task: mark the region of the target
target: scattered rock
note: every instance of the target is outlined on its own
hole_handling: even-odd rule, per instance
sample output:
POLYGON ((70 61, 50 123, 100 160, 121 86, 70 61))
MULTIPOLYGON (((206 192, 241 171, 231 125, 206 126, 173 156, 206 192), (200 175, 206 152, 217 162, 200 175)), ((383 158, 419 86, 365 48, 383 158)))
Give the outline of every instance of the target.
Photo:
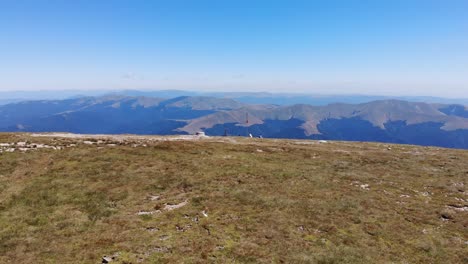
POLYGON ((156 213, 159 213, 160 211, 161 210, 157 210, 155 211, 140 211, 136 214, 139 215, 152 215, 156 213))
POLYGON ((148 200, 155 201, 160 199, 160 196, 158 195, 151 195, 147 198, 150 199, 148 200))
POLYGON ((170 249, 166 247, 156 247, 152 250, 155 252, 163 253, 167 253, 170 252, 170 249))
POLYGON ((206 211, 204 210, 201 212, 204 217, 208 217, 208 215, 206 211))
POLYGON ((109 263, 117 260, 117 259, 120 254, 118 251, 117 253, 116 253, 111 256, 103 256, 101 264, 102 263, 109 263))
POLYGON ((155 227, 146 227, 146 230, 150 232, 155 232, 161 230, 159 228, 155 227))
POLYGON ((450 209, 461 212, 468 212, 468 206, 464 205, 466 206, 454 205, 448 205, 447 207, 450 209))
POLYGON ((100 262, 104 264, 105 263, 109 263, 113 261, 113 259, 114 258, 105 256, 102 258, 102 262, 100 262))
POLYGON ((34 143, 22 142, 18 142, 16 143, 0 143, 0 152, 11 152, 20 151, 23 153, 29 151, 47 148, 47 149, 60 150, 64 148, 61 146, 51 146, 43 144, 34 143))
POLYGON ((370 190, 369 185, 370 184, 363 184, 359 186, 361 187, 359 188, 366 190, 370 190))
POLYGON ((159 237, 159 240, 163 241, 168 239, 171 237, 167 235, 163 235, 159 237))
POLYGON ((440 214, 441 220, 446 221, 452 220, 454 217, 454 211, 449 209, 445 209, 440 212, 440 214))
POLYGON ((191 229, 192 225, 189 224, 184 226, 176 225, 176 230, 180 232, 185 232, 187 230, 191 229))
POLYGON ((180 208, 188 204, 188 203, 187 199, 186 201, 174 205, 166 204, 163 210, 170 211, 180 208))
POLYGON ((351 183, 349 184, 353 186, 360 187, 362 189, 366 190, 370 190, 369 184, 362 184, 358 181, 354 181, 351 183))
POLYGON ((216 250, 223 250, 225 247, 221 245, 217 245, 219 246, 216 246, 216 250))

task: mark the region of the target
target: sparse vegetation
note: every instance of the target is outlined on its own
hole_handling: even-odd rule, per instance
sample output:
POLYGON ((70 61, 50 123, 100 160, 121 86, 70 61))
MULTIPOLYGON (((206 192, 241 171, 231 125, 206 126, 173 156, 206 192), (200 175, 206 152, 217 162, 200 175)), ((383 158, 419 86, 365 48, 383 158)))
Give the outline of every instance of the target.
POLYGON ((112 256, 115 263, 405 263, 468 263, 468 200, 466 187, 468 176, 468 151, 459 150, 373 143, 328 142, 234 138, 213 138, 196 141, 162 141, 131 138, 121 141, 111 138, 99 141, 87 139, 36 137, 26 134, 0 134, 0 143, 31 142, 64 147, 60 149, 41 149, 0 153, 0 263, 100 263, 103 256, 112 256), (84 139, 94 144, 83 144, 84 139))

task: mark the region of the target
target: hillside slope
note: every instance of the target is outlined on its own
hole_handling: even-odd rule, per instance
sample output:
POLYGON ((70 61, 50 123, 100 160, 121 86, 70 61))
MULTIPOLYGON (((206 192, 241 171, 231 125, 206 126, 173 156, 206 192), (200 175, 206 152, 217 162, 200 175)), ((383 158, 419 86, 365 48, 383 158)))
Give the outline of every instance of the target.
POLYGON ((185 125, 187 120, 207 115, 220 110, 231 110, 244 105, 231 99, 227 99, 204 97, 180 97, 168 99, 145 97, 111 96, 89 97, 65 100, 29 101, 0 106, 0 131, 11 132, 27 131, 32 132, 51 132, 56 131, 63 132, 88 133, 123 133, 146 134, 180 134, 185 132, 176 132, 175 129, 185 125))
POLYGON ((468 151, 414 146, 367 143, 253 139, 231 137, 211 138, 184 136, 163 137, 147 136, 94 136, 63 134, 43 136, 24 134, 0 134, 0 263, 99 263, 105 255, 115 263, 390 263, 466 263, 468 254, 468 200, 466 187, 468 176, 468 151))
POLYGON ((193 134, 199 131, 205 131, 208 135, 217 136, 225 135, 258 136, 272 138, 315 139, 382 142, 468 149, 468 112, 465 106, 421 103, 393 100, 383 100, 360 104, 349 104, 337 103, 324 106, 315 106, 303 104, 285 106, 271 105, 248 105, 226 98, 204 97, 199 96, 191 97, 185 96, 167 99, 144 97, 112 96, 89 97, 66 100, 50 101, 30 101, 0 106, 0 132, 66 132, 90 134, 151 134, 162 135, 193 134))
MULTIPOLYGON (((303 126, 305 135, 309 136, 315 134, 320 134, 317 127, 321 122, 330 119, 339 119, 354 118, 361 119, 378 128, 385 129, 385 125, 390 122, 400 121, 404 121, 409 125, 431 122, 437 123, 441 123, 443 129, 447 130, 468 129, 468 119, 465 119, 460 110, 461 106, 453 105, 451 106, 393 100, 386 100, 354 105, 352 104, 330 104, 326 106, 296 105, 271 108, 271 107, 260 108, 257 106, 252 107, 248 106, 229 111, 232 113, 244 113, 243 118, 247 112, 251 117, 263 120, 279 120, 284 121, 296 119, 315 126, 303 126), (457 108, 458 112, 453 111, 457 108)), ((182 129, 188 132, 202 129, 210 128, 221 123, 223 119, 219 119, 219 123, 213 123, 205 120, 215 116, 223 115, 223 113, 219 112, 205 117, 201 117, 193 121, 182 129)), ((241 124, 245 122, 245 117, 236 122, 241 124)))
POLYGON ((325 106, 297 105, 271 107, 273 106, 248 106, 228 111, 221 111, 194 119, 178 130, 190 133, 204 129, 209 135, 222 135, 227 131, 232 135, 246 135, 250 133, 272 138, 322 139, 333 140, 368 141, 460 148, 468 148, 468 118, 464 117, 464 106, 417 103, 395 100, 386 100, 360 104, 332 104, 325 106), (245 122, 248 115, 249 123, 245 122))

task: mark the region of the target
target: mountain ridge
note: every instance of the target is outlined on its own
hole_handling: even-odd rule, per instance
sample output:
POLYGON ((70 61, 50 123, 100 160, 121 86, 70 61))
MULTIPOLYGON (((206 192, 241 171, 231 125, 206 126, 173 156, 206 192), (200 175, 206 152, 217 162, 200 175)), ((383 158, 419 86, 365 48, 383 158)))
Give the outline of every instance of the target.
POLYGON ((122 133, 139 134, 191 134, 202 131, 210 135, 233 135, 289 138, 364 141, 371 141, 439 146, 455 148, 468 148, 468 112, 466 106, 415 102, 409 102, 401 100, 381 100, 358 104, 336 103, 320 106, 305 104, 286 105, 245 104, 229 98, 223 98, 200 96, 181 96, 169 99, 139 96, 106 95, 98 97, 86 97, 62 100, 27 101, 0 106, 0 132, 58 132, 118 134, 122 133))
MULTIPOLYGON (((398 100, 382 100, 357 105, 338 103, 325 106, 314 106, 303 104, 298 104, 290 106, 279 106, 274 109, 266 111, 252 110, 248 108, 231 110, 235 112, 243 111, 254 117, 259 114, 262 119, 273 119, 286 120, 296 118, 305 121, 308 125, 313 124, 317 125, 320 120, 328 118, 353 117, 362 117, 366 120, 379 127, 384 129, 384 124, 388 121, 406 121, 410 124, 416 124, 429 121, 444 122, 444 129, 450 130, 463 129, 468 129, 468 121, 457 116, 450 116, 438 110, 436 106, 445 107, 445 105, 439 105, 423 103, 414 103, 398 100), (408 114, 413 114, 413 116, 408 116, 408 114)), ((190 126, 190 123, 186 128, 182 128, 183 131, 192 132, 208 127, 202 127, 203 120, 212 116, 208 116, 192 121, 197 123, 197 126, 190 126)), ((223 113, 215 113, 211 115, 220 115, 223 113)), ((258 123, 254 121, 254 124, 258 123)))

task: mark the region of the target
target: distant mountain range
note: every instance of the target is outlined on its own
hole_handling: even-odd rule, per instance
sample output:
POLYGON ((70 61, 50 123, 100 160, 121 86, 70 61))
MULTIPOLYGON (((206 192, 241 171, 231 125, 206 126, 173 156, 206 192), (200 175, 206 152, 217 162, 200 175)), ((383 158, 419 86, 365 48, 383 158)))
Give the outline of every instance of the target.
POLYGON ((229 98, 201 96, 183 96, 167 99, 156 97, 110 95, 97 97, 85 97, 62 100, 23 101, 0 106, 0 132, 47 132, 58 131, 62 132, 119 134, 123 133, 140 134, 188 134, 203 130, 209 135, 219 136, 224 135, 246 136, 250 134, 261 137, 364 141, 372 141, 458 148, 468 149, 468 108, 460 104, 420 103, 397 100, 380 100, 357 104, 337 103, 325 105, 296 104, 292 105, 264 104, 250 104, 229 98))
POLYGON ((200 92, 180 90, 113 90, 60 90, 56 91, 52 90, 46 90, 42 91, 14 91, 10 92, 4 91, 0 91, 0 105, 15 102, 29 100, 56 100, 73 99, 82 97, 109 96, 153 97, 164 98, 174 98, 184 96, 198 96, 234 99, 239 102, 251 104, 266 104, 287 105, 300 104, 323 105, 334 103, 347 103, 354 104, 365 103, 377 100, 401 100, 415 102, 454 104, 468 105, 468 98, 446 98, 422 96, 389 96, 367 95, 352 94, 334 95, 287 93, 251 92, 200 92))

